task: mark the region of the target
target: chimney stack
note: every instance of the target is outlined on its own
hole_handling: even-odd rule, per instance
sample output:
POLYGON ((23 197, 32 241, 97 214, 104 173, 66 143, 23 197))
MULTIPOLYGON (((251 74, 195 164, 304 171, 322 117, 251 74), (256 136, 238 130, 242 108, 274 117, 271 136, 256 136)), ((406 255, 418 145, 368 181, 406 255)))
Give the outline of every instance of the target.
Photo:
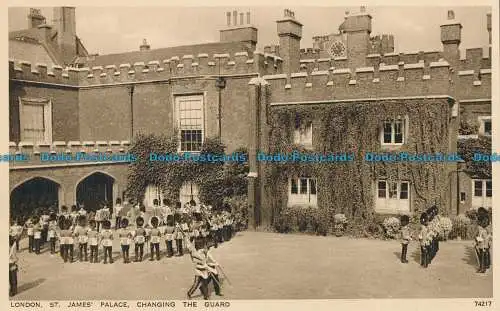
POLYGON ((145 51, 150 50, 150 45, 148 44, 146 39, 143 39, 143 42, 141 46, 140 44, 140 51, 145 51))
POLYGON ((492 36, 491 29, 492 31, 491 20, 491 13, 488 13, 487 16, 487 30, 489 34, 489 43, 491 46, 492 42, 492 36))
POLYGON ((454 11, 449 10, 447 15, 447 21, 441 25, 441 41, 443 45, 443 50, 444 56, 447 61, 452 64, 457 64, 460 59, 460 55, 459 46, 461 42, 461 32, 462 26, 460 22, 455 19, 454 11))
POLYGON ((40 9, 30 8, 30 13, 28 16, 28 21, 29 23, 28 28, 37 28, 37 27, 46 23, 46 19, 45 18, 41 13, 40 9))
POLYGON ((57 31, 57 41, 60 52, 63 58, 63 62, 66 64, 71 64, 71 63, 77 54, 78 56, 76 42, 77 42, 76 31, 76 26, 75 7, 55 7, 54 10, 54 26, 57 31))
POLYGON ((243 13, 239 13, 236 11, 231 12, 226 12, 226 16, 227 28, 220 31, 220 42, 242 42, 247 43, 250 50, 253 51, 255 50, 257 42, 257 29, 250 24, 250 12, 243 13), (245 14, 246 16, 246 25, 245 22, 245 14), (238 16, 239 18, 239 24, 238 21, 238 16))
POLYGON ((295 72, 299 72, 300 68, 300 42, 302 35, 302 24, 295 19, 294 12, 288 9, 284 9, 284 18, 277 21, 277 30, 279 38, 279 50, 280 56, 283 60, 283 73, 288 74, 288 75, 295 72))
POLYGON ((366 12, 366 7, 361 6, 358 12, 353 12, 345 11, 345 19, 339 28, 339 31, 345 35, 346 39, 346 53, 348 60, 349 67, 352 69, 366 66, 366 57, 370 52, 371 47, 370 38, 370 34, 372 30, 372 16, 366 12))

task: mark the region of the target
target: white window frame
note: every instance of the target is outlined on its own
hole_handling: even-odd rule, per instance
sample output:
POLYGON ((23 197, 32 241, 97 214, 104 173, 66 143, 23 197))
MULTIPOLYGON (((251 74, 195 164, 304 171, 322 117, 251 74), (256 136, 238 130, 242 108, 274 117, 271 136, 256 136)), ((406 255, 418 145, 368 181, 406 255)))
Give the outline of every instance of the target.
POLYGON ((181 202, 183 207, 186 203, 188 203, 193 199, 199 206, 200 200, 200 190, 199 186, 195 183, 191 182, 187 182, 183 184, 179 190, 179 202, 181 202), (190 198, 187 200, 183 199, 184 195, 182 192, 184 188, 190 188, 190 195, 189 193, 190 198), (194 188, 195 189, 197 190, 195 192, 194 188))
POLYGON ((44 105, 44 127, 45 125, 44 140, 42 141, 29 141, 35 144, 52 144, 52 103, 50 99, 38 98, 26 98, 18 97, 19 107, 19 117, 20 131, 19 136, 21 141, 28 141, 23 138, 24 134, 23 125, 23 118, 22 113, 24 104, 35 105, 44 105))
POLYGON ((481 207, 488 208, 492 207, 493 191, 493 187, 491 187, 491 196, 487 196, 487 182, 488 182, 492 183, 492 179, 473 179, 471 180, 472 192, 472 208, 476 208, 481 207), (481 195, 479 196, 476 195, 476 190, 475 186, 476 182, 480 182, 481 184, 481 195))
MULTIPOLYGON (((476 198, 480 197, 485 198, 490 198, 493 196, 487 196, 487 182, 493 183, 491 179, 473 179, 472 182, 472 188, 473 196, 476 198), (476 195, 476 188, 475 186, 476 182, 481 182, 481 195, 479 196, 476 195)), ((493 188, 491 188, 492 193, 493 192, 493 188)))
MULTIPOLYGON (((491 125, 491 116, 480 116, 482 117, 478 117, 479 125, 480 123, 479 130, 479 134, 485 136, 491 136, 491 131, 489 134, 485 133, 485 122, 489 121, 491 125)), ((492 124, 490 127, 492 132, 492 124)))
POLYGON ((389 119, 385 120, 382 122, 382 126, 380 132, 380 142, 382 146, 400 146, 405 144, 407 140, 408 132, 408 123, 409 123, 407 118, 397 117, 399 118, 393 119, 389 119), (385 136, 385 125, 388 123, 392 124, 391 125, 391 142, 387 144, 384 140, 385 136), (399 144, 395 142, 396 130, 396 123, 401 123, 401 127, 402 140, 399 144))
POLYGON ((203 144, 205 139, 205 103, 204 96, 200 94, 200 95, 174 95, 175 105, 175 123, 177 126, 177 135, 179 143, 178 146, 178 152, 183 152, 198 153, 202 150, 193 151, 185 150, 182 149, 182 137, 181 133, 182 129, 181 127, 180 112, 180 105, 182 101, 201 101, 201 144, 203 144))
POLYGON ((154 205, 154 199, 158 199, 159 205, 160 206, 163 200, 164 199, 163 194, 159 186, 152 184, 151 184, 146 187, 145 192, 143 203, 147 210, 149 211, 154 205))
POLYGON ((300 120, 300 123, 298 129, 295 125, 294 130, 294 143, 300 145, 301 145, 307 148, 312 148, 313 126, 313 122, 310 120, 300 120), (301 130, 306 129, 303 131, 301 130))
POLYGON ((378 204, 376 204, 376 212, 395 212, 393 213, 402 212, 410 212, 411 187, 410 182, 405 180, 397 181, 389 181, 385 179, 380 179, 376 181, 375 189, 376 188, 375 194, 375 198, 378 204), (406 190, 407 194, 406 198, 401 198, 402 188, 402 184, 406 184, 406 190), (389 197, 391 193, 391 186, 395 185, 396 197, 389 197), (397 207, 393 209, 385 207, 385 205, 394 205, 397 207), (384 183, 385 189, 380 188, 380 183, 384 183), (381 191, 382 190, 384 191, 384 197, 380 197, 381 191), (384 207, 382 208, 379 206, 383 205, 379 202, 384 202, 384 207), (405 204, 405 208, 401 207, 405 204), (406 206, 408 207, 406 210, 406 206))
POLYGON ((300 176, 302 177, 290 177, 288 181, 288 206, 300 205, 309 206, 317 206, 318 187, 317 178, 311 177, 306 177, 300 176), (301 179, 307 179, 305 193, 301 193, 302 191, 301 179), (292 180, 297 183, 297 193, 292 193, 292 180), (311 183, 312 179, 314 182, 315 194, 311 194, 311 183))

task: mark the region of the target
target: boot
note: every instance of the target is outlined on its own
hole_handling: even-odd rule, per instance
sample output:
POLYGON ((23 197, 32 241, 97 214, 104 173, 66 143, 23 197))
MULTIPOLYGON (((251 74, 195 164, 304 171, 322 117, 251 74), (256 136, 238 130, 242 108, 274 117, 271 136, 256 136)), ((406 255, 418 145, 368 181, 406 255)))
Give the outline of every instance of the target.
POLYGON ((89 261, 88 260, 88 254, 87 249, 85 249, 84 256, 85 262, 89 261))
POLYGON ((139 262, 138 250, 136 247, 135 252, 135 258, 134 262, 139 262))
POLYGON ((151 248, 150 257, 150 261, 154 261, 154 250, 155 249, 151 248))

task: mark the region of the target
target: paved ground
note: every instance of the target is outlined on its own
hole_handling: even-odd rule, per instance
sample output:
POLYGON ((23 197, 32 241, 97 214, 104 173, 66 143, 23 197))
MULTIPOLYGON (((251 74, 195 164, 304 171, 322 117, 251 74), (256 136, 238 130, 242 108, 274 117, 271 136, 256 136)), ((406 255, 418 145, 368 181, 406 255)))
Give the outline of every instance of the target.
MULTIPOLYGON (((270 233, 240 232, 235 238, 214 250, 214 254, 230 278, 231 286, 226 282, 224 289, 225 299, 327 299, 342 298, 346 299, 367 298, 463 298, 492 296, 492 271, 484 275, 475 273, 476 265, 470 242, 453 241, 441 243, 439 255, 428 269, 423 269, 418 265, 419 254, 414 243, 409 249, 409 264, 400 264, 399 259, 400 245, 395 241, 386 241, 298 235, 283 235, 270 233)), ((25 250, 20 253, 22 269, 19 275, 19 293, 14 300, 101 300, 105 299, 128 300, 185 299, 185 294, 192 281, 192 268, 189 256, 170 258, 163 257, 160 261, 124 264, 119 257, 119 248, 114 246, 116 262, 111 265, 83 263, 63 264, 59 256, 52 256, 46 252, 38 256, 29 253, 25 250)))

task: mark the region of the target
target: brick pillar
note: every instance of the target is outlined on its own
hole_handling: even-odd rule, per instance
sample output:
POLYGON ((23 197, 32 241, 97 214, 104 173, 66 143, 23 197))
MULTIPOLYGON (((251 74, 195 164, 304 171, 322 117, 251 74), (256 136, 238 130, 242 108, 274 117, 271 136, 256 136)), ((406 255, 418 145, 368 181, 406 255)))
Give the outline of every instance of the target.
POLYGON ((251 127, 250 131, 248 156, 249 156, 248 192, 249 224, 249 228, 256 229, 259 224, 259 215, 260 203, 258 197, 258 172, 259 168, 256 160, 256 156, 259 148, 259 112, 260 100, 259 96, 260 90, 260 86, 262 79, 258 78, 254 78, 249 83, 249 94, 248 92, 250 107, 250 121, 251 127))

